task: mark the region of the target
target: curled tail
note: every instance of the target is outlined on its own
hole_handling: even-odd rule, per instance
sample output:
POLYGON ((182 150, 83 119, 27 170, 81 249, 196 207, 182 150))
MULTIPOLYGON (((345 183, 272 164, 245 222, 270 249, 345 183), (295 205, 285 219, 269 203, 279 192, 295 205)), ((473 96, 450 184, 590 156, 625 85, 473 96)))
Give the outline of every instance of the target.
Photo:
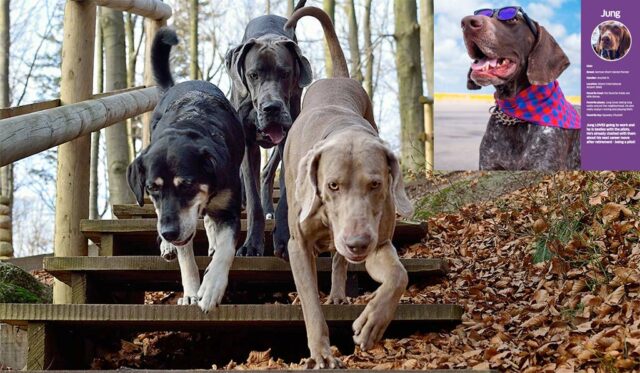
POLYGON ((164 92, 175 84, 170 69, 170 64, 169 59, 171 48, 178 43, 178 38, 176 32, 172 29, 163 26, 156 34, 153 41, 151 49, 151 62, 154 79, 159 86, 164 92))
POLYGON ((314 7, 303 7, 303 8, 296 10, 289 18, 284 28, 295 28, 296 25, 299 19, 305 16, 311 16, 317 19, 321 24, 323 28, 332 60, 333 66, 333 78, 345 77, 348 78, 349 74, 346 60, 338 39, 332 22, 330 18, 322 9, 314 7))

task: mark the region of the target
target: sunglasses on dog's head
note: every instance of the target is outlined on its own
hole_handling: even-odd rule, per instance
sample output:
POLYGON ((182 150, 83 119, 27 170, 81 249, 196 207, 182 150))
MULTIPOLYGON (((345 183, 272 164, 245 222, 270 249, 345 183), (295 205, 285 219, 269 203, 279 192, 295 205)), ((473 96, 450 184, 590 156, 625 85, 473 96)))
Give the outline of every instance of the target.
POLYGON ((521 7, 517 6, 509 6, 498 9, 480 9, 475 11, 473 15, 477 15, 489 17, 495 17, 501 21, 509 21, 515 19, 519 13, 523 15, 522 16, 533 33, 537 38, 538 34, 535 24, 533 22, 521 7))

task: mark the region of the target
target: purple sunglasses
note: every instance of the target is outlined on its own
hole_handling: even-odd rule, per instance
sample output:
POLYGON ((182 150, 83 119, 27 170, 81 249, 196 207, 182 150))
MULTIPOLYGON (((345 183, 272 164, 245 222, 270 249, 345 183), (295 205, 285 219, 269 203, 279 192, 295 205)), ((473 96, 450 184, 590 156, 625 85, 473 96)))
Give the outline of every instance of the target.
POLYGON ((473 15, 479 15, 488 17, 492 17, 495 15, 498 20, 503 21, 509 21, 515 19, 519 13, 521 13, 528 26, 537 38, 538 34, 537 30, 533 22, 524 11, 521 7, 517 6, 510 6, 497 9, 480 9, 475 11, 473 15))

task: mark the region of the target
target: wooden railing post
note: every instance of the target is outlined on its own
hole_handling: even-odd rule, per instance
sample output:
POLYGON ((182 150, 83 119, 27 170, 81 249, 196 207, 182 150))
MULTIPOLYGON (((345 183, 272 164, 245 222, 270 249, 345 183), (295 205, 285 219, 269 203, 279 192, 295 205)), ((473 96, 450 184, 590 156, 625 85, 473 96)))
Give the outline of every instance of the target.
MULTIPOLYGON (((80 220, 88 218, 89 208, 90 136, 86 135, 64 144, 58 147, 57 185, 55 220, 55 237, 54 250, 55 256, 87 256, 87 240, 80 230, 80 220)), ((62 48, 61 101, 63 105, 79 102, 92 97, 94 47, 96 13, 96 6, 93 0, 66 1, 64 16, 64 36, 62 48)), ((54 303, 71 303, 72 298, 71 288, 58 280, 54 282, 54 303)))
POLYGON ((424 110, 424 132, 425 152, 425 163, 427 178, 434 170, 434 134, 433 111, 433 99, 429 97, 424 97, 424 96, 420 98, 420 102, 423 104, 424 110))
MULTIPOLYGON (((146 41, 145 48, 144 71, 144 85, 148 87, 156 85, 153 76, 151 65, 151 46, 156 33, 162 26, 166 25, 166 20, 161 20, 145 19, 145 35, 146 41)), ((150 141, 151 131, 150 125, 152 117, 152 112, 143 114, 142 121, 142 147, 145 148, 149 145, 150 141)))

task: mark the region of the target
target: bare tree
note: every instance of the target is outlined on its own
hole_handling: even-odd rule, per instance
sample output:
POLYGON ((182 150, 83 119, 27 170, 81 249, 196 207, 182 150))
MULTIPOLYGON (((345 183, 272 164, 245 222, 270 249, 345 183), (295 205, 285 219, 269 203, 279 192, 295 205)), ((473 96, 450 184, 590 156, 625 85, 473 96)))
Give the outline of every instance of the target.
POLYGON ((296 0, 287 0, 287 16, 291 15, 293 13, 294 5, 294 1, 296 0))
POLYGON ((422 48, 422 53, 428 94, 433 96, 434 92, 434 40, 433 36, 434 18, 434 0, 421 0, 420 5, 420 36, 422 48))
MULTIPOLYGON (((0 97, 0 108, 10 107, 9 63, 10 51, 10 0, 0 0, 0 97)), ((0 168, 0 196, 6 197, 7 209, 6 214, 1 214, 8 217, 7 227, 1 227, 0 232, 3 232, 2 243, 9 243, 1 250, 0 256, 12 254, 11 245, 12 240, 11 217, 11 208, 13 200, 13 164, 0 168)))
POLYGON ((198 0, 190 0, 189 12, 190 22, 190 79, 195 80, 201 78, 201 74, 199 73, 198 56, 198 0))
MULTIPOLYGON (((98 176, 98 172, 100 148, 100 141, 101 131, 96 131, 91 134, 90 177, 89 219, 99 219, 98 204, 99 182, 98 176)), ((95 59, 96 91, 101 94, 104 90, 104 65, 103 58, 104 54, 103 47, 103 39, 101 22, 97 22, 96 25, 95 59)), ((98 20, 101 17, 102 7, 96 9, 98 20)))
MULTIPOLYGON (((325 68, 327 77, 331 77, 333 74, 333 67, 330 53, 326 41, 324 41, 325 68)), ((336 24, 335 23, 335 0, 323 0, 323 7, 324 11, 328 14, 331 19, 332 23, 336 24)))
MULTIPOLYGON (((127 83, 124 22, 122 12, 103 7, 101 18, 105 56, 105 90, 109 91, 126 88, 127 83)), ((107 128, 105 132, 105 139, 107 147, 107 152, 109 191, 109 197, 111 204, 134 203, 133 195, 129 188, 126 178, 126 168, 130 161, 126 126, 126 122, 121 122, 107 128)))
POLYGON ((348 0, 345 5, 348 21, 349 28, 348 37, 351 61, 351 77, 361 83, 363 82, 363 78, 361 70, 361 64, 358 34, 358 28, 356 16, 355 1, 353 0, 348 0))
POLYGON ((422 76, 420 56, 420 42, 419 27, 417 21, 417 6, 415 0, 395 0, 394 5, 396 51, 396 62, 398 81, 400 116, 401 120, 401 150, 402 166, 404 170, 412 171, 416 174, 420 173, 424 168, 425 151, 423 123, 423 106, 419 101, 422 94, 422 76))
POLYGON ((374 90, 373 76, 374 62, 374 58, 372 41, 371 36, 371 12, 372 0, 365 0, 364 29, 364 41, 366 64, 366 68, 364 82, 365 89, 373 102, 374 90))

